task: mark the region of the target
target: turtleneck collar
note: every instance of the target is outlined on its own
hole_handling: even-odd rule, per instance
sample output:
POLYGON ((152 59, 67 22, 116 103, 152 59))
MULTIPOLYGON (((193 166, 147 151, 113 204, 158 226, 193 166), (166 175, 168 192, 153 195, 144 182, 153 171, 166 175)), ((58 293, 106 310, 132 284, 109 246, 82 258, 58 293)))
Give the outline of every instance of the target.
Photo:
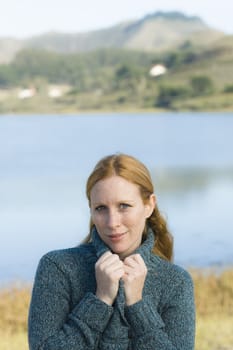
MULTIPOLYGON (((149 228, 147 232, 147 237, 143 243, 133 252, 136 254, 140 254, 144 260, 145 262, 149 262, 151 252, 153 248, 155 238, 152 230, 149 228)), ((91 236, 92 238, 92 242, 96 251, 96 254, 99 259, 101 255, 103 255, 106 251, 110 250, 108 246, 103 242, 94 226, 92 230, 91 236)))

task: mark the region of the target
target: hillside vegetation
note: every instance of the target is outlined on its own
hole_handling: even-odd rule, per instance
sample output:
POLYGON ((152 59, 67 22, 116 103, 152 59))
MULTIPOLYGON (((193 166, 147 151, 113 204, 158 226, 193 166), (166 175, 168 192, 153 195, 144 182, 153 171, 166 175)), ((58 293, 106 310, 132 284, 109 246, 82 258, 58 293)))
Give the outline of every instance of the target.
POLYGON ((123 24, 93 33, 82 34, 84 53, 80 48, 77 36, 53 34, 30 39, 25 47, 17 52, 10 62, 0 64, 0 113, 75 113, 81 111, 99 110, 104 111, 132 111, 139 110, 158 111, 170 109, 175 110, 233 111, 233 36, 226 36, 219 32, 210 29, 197 17, 188 17, 175 13, 162 14, 158 13, 146 17, 140 20, 123 24), (153 77, 150 73, 152 67, 159 64, 165 67, 165 74, 153 77), (20 95, 23 89, 29 90, 30 96, 20 95), (88 44, 90 36, 92 41, 94 46, 88 44))

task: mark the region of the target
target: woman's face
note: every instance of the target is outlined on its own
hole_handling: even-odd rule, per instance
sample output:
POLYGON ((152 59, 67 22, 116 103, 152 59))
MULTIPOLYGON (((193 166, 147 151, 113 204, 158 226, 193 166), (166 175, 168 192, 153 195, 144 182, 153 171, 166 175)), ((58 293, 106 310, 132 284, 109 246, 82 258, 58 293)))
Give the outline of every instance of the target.
POLYGON ((109 247, 111 251, 119 255, 122 259, 131 254, 140 246, 142 240, 142 236, 146 220, 151 215, 155 205, 155 196, 152 194, 149 199, 148 203, 144 204, 138 186, 130 182, 119 176, 114 176, 98 181, 93 187, 90 193, 90 204, 92 220, 101 238, 109 247))

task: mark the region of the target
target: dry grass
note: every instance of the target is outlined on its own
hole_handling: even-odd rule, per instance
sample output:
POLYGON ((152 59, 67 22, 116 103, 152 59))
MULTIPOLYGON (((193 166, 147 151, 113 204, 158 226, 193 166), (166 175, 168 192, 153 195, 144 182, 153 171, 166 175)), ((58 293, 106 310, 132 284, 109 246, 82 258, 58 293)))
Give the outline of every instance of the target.
POLYGON ((4 333, 0 332, 0 350, 28 350, 27 336, 26 332, 19 332, 11 334, 12 333, 4 333))
MULTIPOLYGON (((233 350, 233 269, 227 269, 218 274, 216 271, 200 270, 196 270, 190 271, 193 277, 195 288, 195 294, 197 313, 196 338, 196 350, 233 350)), ((27 316, 31 289, 27 286, 11 286, 0 291, 0 350, 28 350, 27 339, 27 316)))
POLYGON ((191 271, 193 277, 195 288, 195 295, 197 316, 196 331, 196 350, 233 350, 233 269, 223 270, 221 273, 204 270, 191 271))
POLYGON ((30 296, 30 287, 21 287, 13 286, 11 287, 5 288, 0 291, 0 333, 7 332, 5 333, 13 334, 23 332, 25 333, 27 329, 27 316, 29 304, 30 296))
POLYGON ((215 315, 215 316, 199 317, 197 318, 196 331, 196 345, 195 350, 233 350, 233 316, 215 315))
POLYGON ((0 294, 0 350, 28 350, 27 335, 27 319, 29 303, 30 300, 31 288, 27 286, 20 286, 14 285, 9 287, 1 289, 0 294))
POLYGON ((190 271, 193 277, 195 289, 195 294, 197 313, 199 317, 208 316, 229 316, 233 317, 233 269, 227 269, 220 272, 209 270, 198 270, 190 271))

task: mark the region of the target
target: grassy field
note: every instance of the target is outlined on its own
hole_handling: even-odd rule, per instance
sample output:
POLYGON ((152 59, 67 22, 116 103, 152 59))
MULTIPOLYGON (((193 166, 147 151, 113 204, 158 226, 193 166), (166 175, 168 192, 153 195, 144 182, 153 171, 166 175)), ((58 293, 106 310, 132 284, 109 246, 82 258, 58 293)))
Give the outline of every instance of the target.
MULTIPOLYGON (((153 105, 155 99, 159 92, 155 89, 150 93, 146 92, 143 94, 136 95, 130 99, 124 91, 120 93, 99 95, 92 93, 81 93, 75 96, 65 96, 61 98, 52 99, 43 94, 39 94, 29 99, 19 100, 16 95, 16 90, 10 90, 4 94, 0 91, 0 115, 3 114, 74 114, 90 112, 94 113, 99 112, 105 113, 112 112, 153 112, 153 113, 170 111, 167 109, 153 105), (124 102, 118 102, 122 100, 124 102)), ((233 92, 229 93, 224 93, 221 91, 217 91, 210 95, 185 98, 181 98, 173 102, 170 110, 185 112, 189 111, 194 112, 233 112, 233 92)))
MULTIPOLYGON (((221 272, 206 270, 196 270, 190 271, 193 277, 195 288, 195 294, 197 314, 196 335, 196 345, 195 350, 233 350, 233 269, 229 269, 221 272)), ((11 286, 0 291, 0 350, 28 350, 27 339, 27 318, 30 295, 30 286, 11 286)))

